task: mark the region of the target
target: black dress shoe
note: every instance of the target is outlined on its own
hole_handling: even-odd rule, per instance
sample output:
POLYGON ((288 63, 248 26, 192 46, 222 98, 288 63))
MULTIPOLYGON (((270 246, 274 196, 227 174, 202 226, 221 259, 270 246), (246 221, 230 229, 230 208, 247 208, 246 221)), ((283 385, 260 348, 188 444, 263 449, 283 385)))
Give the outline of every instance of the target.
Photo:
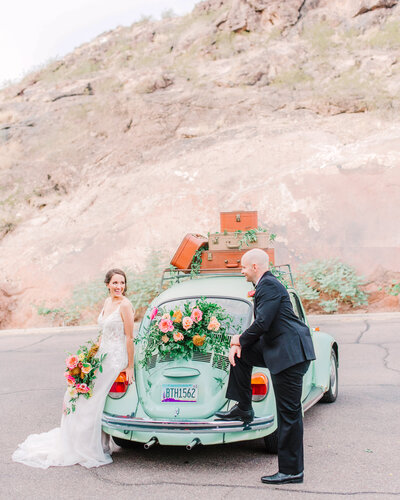
POLYGON ((304 472, 294 475, 290 474, 286 474, 279 472, 275 474, 270 476, 264 476, 260 479, 263 483, 276 485, 290 483, 302 483, 304 478, 304 472))
POLYGON ((251 422, 254 418, 254 410, 241 410, 237 404, 228 411, 219 411, 215 413, 215 416, 221 419, 226 420, 241 420, 247 424, 251 422))

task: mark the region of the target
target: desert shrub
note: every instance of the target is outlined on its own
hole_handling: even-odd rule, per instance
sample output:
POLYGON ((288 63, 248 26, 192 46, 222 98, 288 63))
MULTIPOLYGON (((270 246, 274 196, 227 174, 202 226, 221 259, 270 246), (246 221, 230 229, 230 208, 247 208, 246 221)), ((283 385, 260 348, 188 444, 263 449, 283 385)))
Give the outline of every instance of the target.
MULTIPOLYGON (((51 318, 53 323, 65 325, 74 325, 82 323, 85 315, 91 321, 95 320, 102 303, 108 295, 108 291, 104 284, 104 273, 95 279, 89 282, 77 285, 63 307, 48 307, 43 302, 40 306, 35 306, 38 314, 42 316, 47 316, 51 318)), ((165 260, 160 252, 153 251, 149 256, 142 271, 135 271, 130 268, 125 268, 124 270, 127 276, 128 288, 126 295, 131 302, 137 313, 137 317, 141 317, 143 311, 147 306, 160 291, 160 283, 162 271, 165 267, 165 260)))
POLYGON ((391 295, 396 296, 400 294, 400 282, 397 282, 393 281, 391 285, 388 287, 387 292, 391 295))
POLYGON ((400 46, 400 22, 396 20, 392 20, 386 22, 369 40, 369 46, 376 48, 396 48, 400 46))
POLYGON ((305 302, 317 304, 327 313, 336 312, 340 304, 347 304, 353 307, 367 303, 367 294, 360 288, 365 282, 363 277, 357 275, 354 268, 336 259, 329 260, 315 260, 301 266, 299 271, 296 275, 296 287, 300 295, 305 302))
POLYGON ((325 22, 320 22, 305 26, 302 33, 303 37, 310 43, 313 49, 319 53, 323 53, 327 51, 333 45, 332 38, 334 33, 334 29, 325 22))

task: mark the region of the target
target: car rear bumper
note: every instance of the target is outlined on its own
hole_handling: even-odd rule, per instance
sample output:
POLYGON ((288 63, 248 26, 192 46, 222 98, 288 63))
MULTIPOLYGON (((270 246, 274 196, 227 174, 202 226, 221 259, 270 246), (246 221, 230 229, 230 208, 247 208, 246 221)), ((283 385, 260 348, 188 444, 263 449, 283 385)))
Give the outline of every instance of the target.
POLYGON ((102 418, 102 424, 110 429, 114 429, 118 431, 153 432, 159 432, 166 433, 171 432, 175 433, 179 432, 198 433, 226 433, 266 429, 270 427, 274 424, 274 416, 256 417, 250 424, 246 425, 241 421, 237 420, 195 420, 180 421, 180 420, 172 421, 137 418, 133 416, 127 416, 115 415, 104 412, 102 418))

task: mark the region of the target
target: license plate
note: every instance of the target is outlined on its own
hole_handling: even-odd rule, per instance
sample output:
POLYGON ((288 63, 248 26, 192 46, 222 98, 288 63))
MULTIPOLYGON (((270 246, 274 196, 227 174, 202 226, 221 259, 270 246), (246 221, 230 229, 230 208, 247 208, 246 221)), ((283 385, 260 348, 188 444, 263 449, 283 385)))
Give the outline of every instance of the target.
POLYGON ((198 386, 194 384, 162 384, 162 402, 197 402, 198 392, 198 386))

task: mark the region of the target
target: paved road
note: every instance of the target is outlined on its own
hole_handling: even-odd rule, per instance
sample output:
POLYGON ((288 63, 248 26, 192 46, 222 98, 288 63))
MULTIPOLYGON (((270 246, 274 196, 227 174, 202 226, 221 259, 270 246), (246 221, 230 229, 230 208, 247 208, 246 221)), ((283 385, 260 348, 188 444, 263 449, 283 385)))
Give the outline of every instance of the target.
POLYGON ((46 431, 58 425, 64 388, 63 365, 66 350, 74 351, 77 345, 90 337, 90 330, 73 330, 61 329, 30 333, 0 332, 0 415, 1 421, 0 446, 2 457, 0 468, 0 499, 104 499, 114 497, 122 500, 145 499, 261 499, 328 499, 347 497, 365 499, 389 499, 400 496, 400 316, 383 315, 343 318, 312 318, 312 324, 335 335, 340 345, 340 395, 336 403, 329 405, 317 404, 305 415, 305 444, 306 478, 304 484, 269 487, 260 483, 260 475, 277 471, 276 457, 266 454, 261 440, 229 445, 196 448, 190 452, 172 447, 155 447, 145 451, 141 446, 114 454, 114 464, 89 471, 79 466, 40 470, 13 463, 10 457, 17 444, 30 433, 46 431))

